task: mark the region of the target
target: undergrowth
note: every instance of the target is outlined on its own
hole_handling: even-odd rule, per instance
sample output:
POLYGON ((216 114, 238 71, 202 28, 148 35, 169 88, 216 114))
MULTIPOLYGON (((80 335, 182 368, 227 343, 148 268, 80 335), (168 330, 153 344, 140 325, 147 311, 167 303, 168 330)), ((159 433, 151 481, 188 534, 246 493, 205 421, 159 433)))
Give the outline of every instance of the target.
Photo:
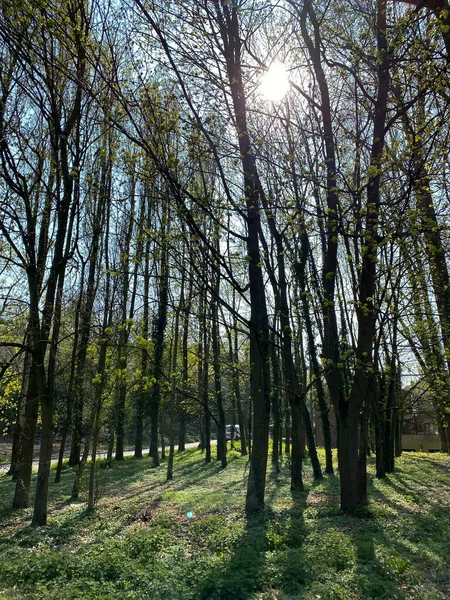
POLYGON ((263 513, 246 518, 244 510, 248 461, 233 450, 229 452, 229 467, 223 471, 217 463, 206 464, 198 450, 189 450, 176 456, 173 481, 165 481, 165 464, 153 470, 150 460, 129 458, 99 471, 99 500, 93 513, 86 511, 86 489, 76 502, 69 500, 74 470, 65 466, 61 483, 51 485, 48 527, 30 528, 31 509, 13 513, 9 508, 14 486, 5 476, 0 479, 0 599, 107 600, 123 599, 148 600, 394 600, 442 600, 450 596, 450 458, 444 455, 406 454, 398 460, 396 472, 381 481, 374 478, 373 465, 369 459, 369 506, 355 518, 344 517, 339 510, 339 479, 332 476, 314 483, 308 460, 305 471, 306 490, 293 496, 289 490, 289 461, 283 461, 279 473, 269 469, 266 499, 267 507, 263 513))

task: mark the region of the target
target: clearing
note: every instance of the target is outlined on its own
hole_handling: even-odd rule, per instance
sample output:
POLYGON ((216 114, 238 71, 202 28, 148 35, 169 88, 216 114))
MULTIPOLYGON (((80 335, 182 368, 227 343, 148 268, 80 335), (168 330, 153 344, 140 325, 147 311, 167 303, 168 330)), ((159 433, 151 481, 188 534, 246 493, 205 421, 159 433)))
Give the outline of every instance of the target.
POLYGON ((36 529, 29 527, 32 509, 13 513, 9 507, 15 485, 5 477, 0 478, 0 599, 25 598, 35 599, 94 600, 134 599, 139 600, 391 600, 395 599, 442 600, 450 598, 450 457, 440 454, 404 454, 397 462, 396 472, 382 481, 375 479, 373 459, 369 459, 369 506, 356 518, 344 517, 339 510, 339 477, 328 477, 314 484, 308 460, 305 469, 306 491, 293 496, 289 490, 289 467, 286 458, 278 475, 269 468, 265 513, 246 519, 243 511, 249 462, 234 451, 229 451, 230 466, 222 471, 217 463, 205 464, 200 452, 194 448, 176 456, 173 482, 165 481, 165 465, 152 470, 150 459, 129 459, 99 471, 98 505, 94 513, 87 513, 83 493, 78 501, 69 500, 74 470, 65 466, 61 483, 50 487, 49 526, 36 529))

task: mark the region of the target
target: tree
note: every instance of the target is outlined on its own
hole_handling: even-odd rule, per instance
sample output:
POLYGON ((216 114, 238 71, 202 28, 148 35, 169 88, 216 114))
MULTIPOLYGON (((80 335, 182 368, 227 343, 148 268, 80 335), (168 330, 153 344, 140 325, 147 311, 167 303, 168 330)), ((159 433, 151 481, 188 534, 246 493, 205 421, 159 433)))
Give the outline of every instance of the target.
POLYGON ((2 111, 2 141, 1 145, 2 177, 9 191, 17 200, 17 210, 12 212, 7 208, 2 230, 14 250, 21 267, 25 270, 29 297, 29 325, 31 349, 33 360, 27 398, 30 442, 22 445, 21 465, 13 504, 16 508, 27 506, 38 398, 41 410, 42 430, 33 523, 39 525, 46 524, 48 488, 53 432, 53 391, 66 267, 71 255, 73 226, 79 200, 78 174, 83 152, 79 125, 84 117, 82 105, 84 83, 86 76, 86 46, 89 33, 89 20, 83 3, 73 2, 60 7, 50 6, 39 10, 25 4, 20 22, 14 21, 15 5, 3 6, 4 25, 0 34, 12 60, 3 102, 19 97, 23 107, 28 106, 32 113, 33 149, 29 156, 30 140, 23 127, 5 130, 7 111, 2 111), (18 80, 21 75, 30 83, 31 94, 21 93, 18 97, 15 91, 24 89, 18 80), (50 241, 50 214, 57 208, 54 236, 50 241), (59 18, 66 23, 64 30, 60 27, 59 18), (41 139, 35 139, 38 130, 42 132, 41 139), (42 311, 40 298, 45 291, 42 311))

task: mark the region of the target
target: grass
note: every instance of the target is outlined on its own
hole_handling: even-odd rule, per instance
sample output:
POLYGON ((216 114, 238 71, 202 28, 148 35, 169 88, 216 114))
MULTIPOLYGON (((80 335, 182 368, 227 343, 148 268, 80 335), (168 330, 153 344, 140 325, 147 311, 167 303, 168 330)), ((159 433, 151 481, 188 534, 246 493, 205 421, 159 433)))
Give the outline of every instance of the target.
POLYGON ((374 477, 374 465, 369 459, 369 495, 372 503, 355 518, 344 517, 339 510, 339 478, 330 476, 314 484, 308 460, 305 471, 306 491, 293 495, 289 492, 289 469, 286 461, 278 474, 269 469, 265 512, 246 519, 243 511, 249 462, 231 450, 229 467, 222 471, 216 463, 206 465, 198 450, 189 450, 176 456, 174 481, 165 481, 165 466, 152 470, 149 459, 128 459, 99 472, 99 501, 93 514, 86 511, 85 494, 76 502, 69 500, 74 471, 66 466, 60 484, 51 486, 48 527, 30 528, 31 509, 14 513, 9 508, 14 486, 5 476, 0 481, 0 599, 109 600, 119 599, 152 600, 388 600, 399 599, 435 600, 450 598, 450 458, 444 455, 406 454, 398 460, 396 472, 381 482, 374 477))

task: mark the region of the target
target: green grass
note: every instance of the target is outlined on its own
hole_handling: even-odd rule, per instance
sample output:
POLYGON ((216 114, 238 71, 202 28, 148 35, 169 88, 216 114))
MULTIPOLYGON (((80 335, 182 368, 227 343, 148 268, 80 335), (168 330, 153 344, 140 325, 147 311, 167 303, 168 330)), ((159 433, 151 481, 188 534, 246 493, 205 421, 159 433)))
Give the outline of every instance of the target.
POLYGON ((165 482, 165 465, 151 470, 149 459, 128 459, 99 472, 99 502, 93 514, 86 511, 86 489, 77 503, 69 500, 74 471, 66 466, 60 485, 51 484, 48 527, 30 528, 31 509, 13 513, 9 508, 14 486, 6 477, 0 478, 0 599, 20 598, 66 600, 113 599, 160 600, 385 600, 401 599, 434 600, 450 598, 450 458, 444 455, 406 454, 397 462, 397 471, 381 482, 374 477, 374 465, 369 459, 369 493, 371 504, 356 518, 347 518, 339 512, 339 478, 330 476, 314 484, 308 460, 305 471, 306 491, 294 496, 290 494, 288 463, 284 461, 279 475, 268 469, 267 510, 262 514, 246 519, 243 511, 249 462, 234 452, 229 452, 230 466, 222 471, 216 463, 206 465, 200 452, 192 449, 176 456, 174 481, 165 482))

